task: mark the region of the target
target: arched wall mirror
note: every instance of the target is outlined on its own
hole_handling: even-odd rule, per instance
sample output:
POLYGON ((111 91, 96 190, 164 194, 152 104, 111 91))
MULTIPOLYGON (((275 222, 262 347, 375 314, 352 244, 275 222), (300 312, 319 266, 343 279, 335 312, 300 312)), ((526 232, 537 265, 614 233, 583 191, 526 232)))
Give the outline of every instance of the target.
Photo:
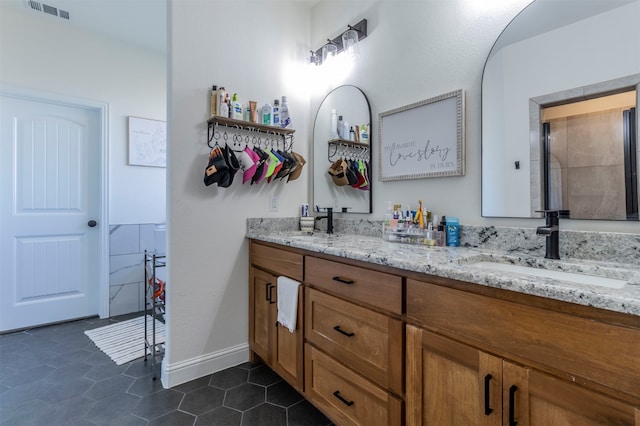
POLYGON ((537 210, 558 209, 564 217, 576 219, 638 220, 640 145, 638 141, 638 107, 640 77, 640 0, 592 0, 588 1, 536 0, 515 17, 498 38, 486 61, 482 84, 482 217, 541 217, 537 210))
POLYGON ((372 150, 371 121, 371 113, 369 101, 360 88, 350 85, 344 85, 336 88, 326 95, 317 112, 315 119, 313 137, 313 185, 314 203, 321 208, 332 207, 337 212, 360 213, 372 213, 372 197, 371 154, 372 150), (354 132, 351 136, 347 132, 341 137, 336 137, 332 130, 332 113, 334 109, 337 117, 342 116, 343 122, 347 122, 354 132), (366 137, 355 136, 356 125, 360 129, 363 124, 368 126, 366 137), (340 175, 340 169, 346 165, 345 175, 340 175), (331 167, 333 174, 328 173, 331 167))

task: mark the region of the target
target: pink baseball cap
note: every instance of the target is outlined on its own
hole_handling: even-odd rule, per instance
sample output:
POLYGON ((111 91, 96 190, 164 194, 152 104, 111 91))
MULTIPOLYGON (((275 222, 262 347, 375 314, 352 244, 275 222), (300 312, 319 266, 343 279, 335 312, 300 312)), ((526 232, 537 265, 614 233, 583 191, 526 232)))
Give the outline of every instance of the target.
POLYGON ((244 172, 243 175, 243 184, 251 180, 256 171, 258 161, 259 162, 260 158, 252 149, 247 146, 243 151, 239 159, 243 167, 244 172), (247 154, 248 160, 246 158, 244 154, 247 154))

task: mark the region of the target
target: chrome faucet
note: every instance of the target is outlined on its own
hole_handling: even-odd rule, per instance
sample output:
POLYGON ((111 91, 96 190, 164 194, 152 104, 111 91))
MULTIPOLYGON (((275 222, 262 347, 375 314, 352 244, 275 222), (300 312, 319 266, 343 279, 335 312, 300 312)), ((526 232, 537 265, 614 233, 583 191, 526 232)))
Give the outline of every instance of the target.
MULTIPOLYGON (((327 215, 325 216, 316 216, 315 218, 316 220, 327 219, 327 234, 333 234, 333 209, 332 207, 329 207, 325 208, 321 208, 327 211, 327 215)), ((317 211, 321 210, 317 207, 317 211)))
POLYGON ((537 227, 536 234, 546 236, 546 248, 545 259, 560 259, 559 252, 559 210, 543 210, 541 211, 537 211, 545 214, 546 222, 545 226, 537 227))

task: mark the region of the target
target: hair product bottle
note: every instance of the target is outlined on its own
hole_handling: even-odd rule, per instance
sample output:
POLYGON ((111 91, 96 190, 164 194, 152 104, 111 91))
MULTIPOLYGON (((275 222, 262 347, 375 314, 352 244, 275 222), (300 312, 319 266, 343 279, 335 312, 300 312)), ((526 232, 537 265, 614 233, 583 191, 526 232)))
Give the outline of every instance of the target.
POLYGON ((267 103, 262 107, 261 111, 262 115, 262 124, 267 125, 272 125, 272 106, 268 103, 267 103))
POLYGON ((282 99, 280 111, 280 117, 281 127, 284 128, 291 128, 292 126, 291 119, 290 115, 286 96, 282 96, 282 99))

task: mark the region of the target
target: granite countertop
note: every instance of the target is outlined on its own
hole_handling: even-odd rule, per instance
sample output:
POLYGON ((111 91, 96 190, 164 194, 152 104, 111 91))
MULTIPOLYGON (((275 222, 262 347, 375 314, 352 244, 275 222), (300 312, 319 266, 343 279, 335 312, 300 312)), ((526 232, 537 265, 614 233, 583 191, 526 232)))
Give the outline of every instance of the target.
POLYGON ((299 231, 281 232, 249 230, 246 236, 248 238, 345 258, 458 280, 609 310, 640 316, 640 266, 633 264, 623 264, 576 259, 548 260, 525 252, 503 251, 480 248, 458 247, 432 247, 389 242, 381 238, 348 234, 329 235, 322 233, 307 234, 299 231), (533 276, 528 273, 501 270, 492 268, 497 264, 534 267, 536 271, 543 270, 602 277, 620 280, 621 288, 612 288, 594 284, 577 283, 563 278, 533 276))

